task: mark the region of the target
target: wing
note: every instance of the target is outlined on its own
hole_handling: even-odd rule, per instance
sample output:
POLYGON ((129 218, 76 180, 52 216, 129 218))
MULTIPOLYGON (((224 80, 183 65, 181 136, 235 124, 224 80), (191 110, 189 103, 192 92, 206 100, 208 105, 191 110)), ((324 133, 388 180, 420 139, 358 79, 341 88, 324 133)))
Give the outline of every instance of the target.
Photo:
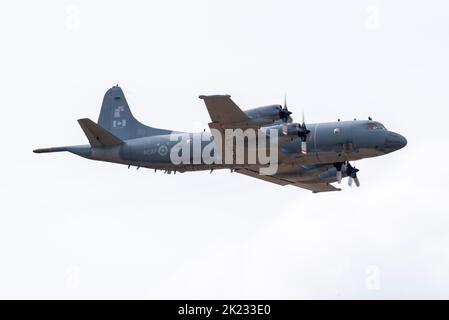
POLYGON ((230 95, 217 95, 213 96, 200 96, 200 99, 203 99, 212 121, 208 124, 210 128, 221 130, 226 129, 240 129, 244 130, 248 128, 258 129, 262 126, 273 123, 273 119, 269 118, 265 119, 255 118, 251 118, 236 105, 234 101, 232 101, 230 95))
MULTIPOLYGON (((246 115, 231 99, 230 95, 216 95, 206 96, 202 95, 198 97, 204 100, 212 121, 209 124, 210 129, 216 143, 216 157, 224 159, 225 152, 233 151, 227 147, 233 144, 233 137, 230 137, 231 141, 226 139, 230 138, 224 134, 226 129, 242 129, 242 131, 251 128, 259 131, 259 125, 246 115), (221 140, 221 144, 217 142, 221 140)), ((257 131, 260 139, 265 136, 263 132, 257 131)), ((240 135, 244 132, 234 132, 235 135, 240 135)))
POLYGON ((250 118, 232 101, 230 95, 214 95, 206 96, 202 95, 198 97, 204 100, 206 106, 212 121, 209 125, 212 128, 220 129, 231 128, 238 128, 245 129, 251 127, 257 128, 258 127, 251 118, 250 118))
POLYGON ((248 169, 236 169, 235 172, 245 175, 253 177, 259 179, 269 182, 277 184, 283 186, 288 185, 291 183, 289 181, 279 178, 275 176, 264 175, 260 175, 257 171, 255 171, 248 169))
POLYGON ((227 128, 238 128, 242 129, 251 128, 259 128, 263 126, 270 125, 283 124, 284 120, 280 117, 285 117, 288 113, 287 122, 292 122, 293 120, 289 115, 292 113, 287 110, 283 109, 278 105, 271 105, 254 108, 244 111, 241 110, 231 98, 230 95, 212 95, 208 96, 202 95, 198 97, 203 100, 205 103, 212 121, 209 125, 211 127, 224 129, 227 128))
POLYGON ((324 192, 337 191, 341 191, 341 189, 335 187, 329 183, 324 182, 318 183, 299 183, 297 182, 293 184, 292 185, 309 190, 313 192, 314 193, 324 192))
POLYGON ((314 193, 336 191, 340 191, 341 189, 335 187, 327 182, 322 182, 313 180, 313 182, 298 182, 293 179, 289 178, 288 175, 285 175, 285 171, 282 175, 277 174, 272 176, 266 175, 260 175, 257 170, 247 169, 236 169, 235 172, 245 175, 253 177, 261 180, 277 184, 282 186, 289 185, 298 187, 312 191, 314 193))

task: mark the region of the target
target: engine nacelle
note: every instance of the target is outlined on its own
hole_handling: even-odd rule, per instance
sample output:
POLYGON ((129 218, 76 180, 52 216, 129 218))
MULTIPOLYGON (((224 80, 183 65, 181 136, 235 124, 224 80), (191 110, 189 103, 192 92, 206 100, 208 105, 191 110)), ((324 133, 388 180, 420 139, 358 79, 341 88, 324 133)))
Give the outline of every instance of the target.
POLYGON ((280 126, 280 134, 284 135, 285 136, 298 136, 298 134, 300 130, 300 125, 297 123, 287 123, 280 126))
POLYGON ((278 120, 291 121, 291 118, 288 116, 292 113, 287 110, 284 110, 281 105, 269 105, 251 109, 244 111, 245 114, 255 122, 264 125, 272 123, 278 120))

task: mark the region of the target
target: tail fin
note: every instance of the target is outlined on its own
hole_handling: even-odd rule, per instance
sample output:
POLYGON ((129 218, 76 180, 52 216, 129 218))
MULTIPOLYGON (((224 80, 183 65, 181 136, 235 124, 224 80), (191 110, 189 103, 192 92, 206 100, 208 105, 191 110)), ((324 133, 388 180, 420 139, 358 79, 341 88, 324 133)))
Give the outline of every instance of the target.
POLYGON ((80 125, 87 137, 91 146, 96 147, 104 147, 118 145, 124 142, 106 130, 89 119, 79 119, 78 121, 80 125))
POLYGON ((169 134, 173 131, 169 130, 155 128, 144 125, 134 118, 129 107, 121 87, 115 86, 108 90, 104 96, 98 123, 102 127, 117 137, 123 140, 132 139, 142 137, 167 134, 169 134))

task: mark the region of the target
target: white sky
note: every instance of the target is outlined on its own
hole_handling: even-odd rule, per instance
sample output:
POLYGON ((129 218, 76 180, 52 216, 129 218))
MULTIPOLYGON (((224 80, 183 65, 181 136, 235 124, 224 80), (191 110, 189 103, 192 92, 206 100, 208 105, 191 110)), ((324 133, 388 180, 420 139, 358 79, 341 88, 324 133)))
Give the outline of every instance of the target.
POLYGON ((8 1, 0 9, 0 83, 2 95, 1 133, 3 144, 0 171, 0 298, 419 298, 449 298, 448 116, 449 94, 449 4, 445 1, 226 1, 8 1), (199 94, 228 93, 243 108, 282 102, 285 92, 296 120, 304 110, 308 122, 371 117, 408 138, 407 148, 386 156, 357 162, 362 188, 315 195, 295 187, 282 187, 224 171, 165 175, 147 170, 127 170, 125 166, 89 161, 67 153, 42 155, 32 154, 33 148, 87 143, 75 119, 86 117, 97 120, 104 91, 117 83, 122 86, 135 117, 148 125, 179 130, 201 130, 210 120, 199 94))

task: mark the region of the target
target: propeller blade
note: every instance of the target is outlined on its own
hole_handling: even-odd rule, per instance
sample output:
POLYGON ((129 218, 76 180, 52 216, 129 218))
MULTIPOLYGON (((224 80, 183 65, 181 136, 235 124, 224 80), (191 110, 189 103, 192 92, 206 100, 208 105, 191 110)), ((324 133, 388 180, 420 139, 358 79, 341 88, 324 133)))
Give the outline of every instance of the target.
POLYGON ((285 93, 284 100, 284 106, 279 111, 279 116, 281 120, 285 123, 289 122, 290 116, 293 113, 289 111, 287 105, 287 96, 285 93))
POLYGON ((356 177, 355 176, 354 181, 357 187, 360 187, 360 182, 358 178, 356 177))
POLYGON ((301 151, 303 154, 307 154, 307 136, 310 132, 311 131, 307 129, 305 123, 304 112, 302 112, 302 124, 300 125, 298 125, 298 136, 300 137, 301 141, 301 151))
POLYGON ((286 124, 285 123, 282 127, 282 132, 285 136, 286 135, 288 134, 288 125, 286 124))
POLYGON ((305 141, 301 141, 301 153, 305 155, 306 153, 307 155, 307 142, 305 141))
POLYGON ((338 170, 337 173, 337 180, 339 184, 341 183, 342 179, 342 174, 341 170, 338 170))
POLYGON ((351 176, 348 178, 348 186, 351 187, 352 187, 353 179, 351 176))

